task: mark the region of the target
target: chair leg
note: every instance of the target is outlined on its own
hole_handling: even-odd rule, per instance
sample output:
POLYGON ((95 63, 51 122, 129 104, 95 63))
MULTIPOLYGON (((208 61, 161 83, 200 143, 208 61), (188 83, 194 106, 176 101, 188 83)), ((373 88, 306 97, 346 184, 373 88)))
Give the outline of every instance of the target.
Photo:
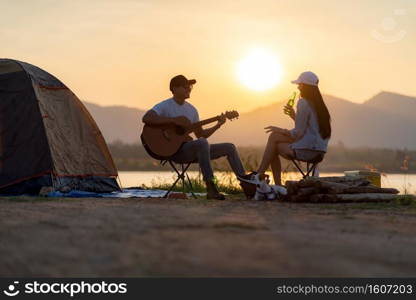
POLYGON ((302 175, 303 177, 303 179, 310 176, 312 174, 313 177, 316 168, 318 164, 319 163, 308 163, 307 161, 307 167, 306 174, 295 160, 291 160, 302 175))
MULTIPOLYGON (((182 186, 182 193, 185 193, 185 180, 184 176, 181 176, 182 186)), ((184 164, 181 164, 181 171, 182 169, 181 175, 185 174, 184 173, 184 164)))
POLYGON ((314 170, 313 168, 312 176, 317 177, 319 177, 319 167, 318 169, 319 164, 318 162, 315 166, 314 170))
POLYGON ((177 178, 166 193, 165 194, 163 198, 167 198, 169 194, 175 187, 179 180, 181 180, 183 176, 172 162, 173 161, 168 161, 173 170, 176 172, 177 176, 177 178))
POLYGON ((187 171, 192 163, 185 164, 181 164, 180 172, 176 166, 170 160, 169 163, 174 171, 175 171, 177 175, 177 179, 175 181, 171 186, 164 196, 164 198, 167 198, 169 194, 174 188, 180 179, 182 182, 182 190, 185 194, 186 180, 188 181, 192 196, 195 198, 197 198, 193 191, 193 187, 190 180, 189 175, 188 177, 187 171))
POLYGON ((190 191, 192 195, 195 199, 197 199, 196 195, 195 195, 193 190, 194 190, 190 179, 188 175, 188 173, 186 173, 186 176, 190 187, 190 191))
POLYGON ((174 183, 173 183, 169 189, 165 194, 163 198, 167 198, 170 192, 173 190, 177 183, 180 179, 180 177, 178 176, 174 183))
POLYGON ((292 161, 301 174, 302 174, 303 178, 307 177, 306 176, 306 175, 298 164, 295 160, 292 160, 292 161))
POLYGON ((308 175, 312 173, 312 176, 317 165, 316 163, 313 163, 311 167, 309 169, 309 163, 308 166, 307 173, 305 177, 306 177, 310 176, 308 175))
POLYGON ((196 199, 197 198, 195 194, 194 193, 193 185, 192 184, 189 176, 187 172, 191 164, 192 163, 188 163, 184 169, 182 165, 183 173, 183 186, 185 187, 186 184, 190 185, 189 186, 191 195, 196 199), (186 179, 185 177, 186 175, 186 179), (186 182, 187 179, 187 183, 186 182))

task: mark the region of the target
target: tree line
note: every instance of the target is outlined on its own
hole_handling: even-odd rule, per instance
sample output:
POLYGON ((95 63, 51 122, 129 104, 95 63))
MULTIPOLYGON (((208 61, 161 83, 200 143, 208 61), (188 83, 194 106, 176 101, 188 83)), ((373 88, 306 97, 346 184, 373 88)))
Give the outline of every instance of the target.
MULTIPOLYGON (((387 173, 416 173, 416 151, 404 149, 386 149, 365 147, 357 148, 350 148, 340 143, 339 144, 330 146, 323 162, 321 163, 319 168, 321 172, 342 172, 346 170, 374 170, 387 173)), ((167 170, 168 168, 160 165, 160 162, 151 158, 146 152, 141 144, 127 144, 120 142, 113 142, 108 145, 118 170, 123 171, 139 171, 162 170, 167 170)), ((238 147, 239 152, 246 170, 255 170, 259 164, 263 153, 263 147, 238 147)), ((213 165, 216 170, 225 171, 230 170, 224 158, 213 161, 213 165)), ((296 170, 291 163, 283 159, 282 162, 283 170, 290 171, 296 170)), ((197 164, 192 169, 197 170, 197 164)))

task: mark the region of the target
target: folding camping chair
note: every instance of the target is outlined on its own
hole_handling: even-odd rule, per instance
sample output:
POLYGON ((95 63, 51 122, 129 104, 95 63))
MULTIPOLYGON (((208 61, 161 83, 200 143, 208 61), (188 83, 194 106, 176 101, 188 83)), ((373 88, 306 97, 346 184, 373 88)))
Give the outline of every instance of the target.
POLYGON ((169 194, 175 187, 179 180, 183 181, 182 182, 182 188, 183 194, 185 191, 185 186, 188 185, 191 193, 194 198, 197 198, 194 192, 193 186, 190 179, 188 174, 187 171, 191 164, 196 162, 182 163, 178 163, 179 167, 181 168, 177 168, 172 160, 166 160, 166 159, 160 161, 161 165, 165 166, 168 162, 172 169, 176 172, 177 176, 176 180, 174 182, 164 196, 164 198, 167 198, 169 194))
POLYGON ((160 161, 160 165, 164 166, 168 163, 177 176, 175 181, 170 187, 163 197, 163 198, 167 198, 170 193, 175 187, 179 181, 182 181, 182 190, 184 194, 186 185, 188 185, 191 193, 194 198, 197 198, 194 193, 194 189, 189 176, 187 172, 189 168, 192 163, 197 163, 194 161, 187 163, 176 163, 179 167, 176 166, 174 161, 159 156, 152 152, 148 146, 144 142, 141 137, 142 144, 147 153, 153 158, 160 161))
POLYGON ((303 179, 308 177, 311 176, 316 176, 314 175, 318 172, 317 171, 316 169, 318 164, 323 160, 325 153, 323 153, 313 160, 309 161, 301 160, 294 158, 291 159, 291 160, 303 177, 303 179), (301 162, 306 162, 306 171, 303 171, 300 165, 301 165, 301 162))

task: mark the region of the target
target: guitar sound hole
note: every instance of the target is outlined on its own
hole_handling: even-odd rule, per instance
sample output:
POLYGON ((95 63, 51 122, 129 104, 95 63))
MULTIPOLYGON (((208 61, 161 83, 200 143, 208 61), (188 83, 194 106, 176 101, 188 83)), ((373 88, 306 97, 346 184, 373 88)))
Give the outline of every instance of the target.
POLYGON ((175 131, 178 135, 183 135, 185 132, 184 128, 180 127, 181 126, 176 126, 175 131))

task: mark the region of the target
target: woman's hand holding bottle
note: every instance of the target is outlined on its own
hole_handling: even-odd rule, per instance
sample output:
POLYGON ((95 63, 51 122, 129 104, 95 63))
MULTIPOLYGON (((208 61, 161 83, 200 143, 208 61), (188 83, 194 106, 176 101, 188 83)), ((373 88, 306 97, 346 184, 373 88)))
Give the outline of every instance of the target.
POLYGON ((295 120, 296 116, 296 114, 294 108, 292 106, 286 105, 284 108, 284 113, 288 115, 291 119, 295 120))
POLYGON ((296 114, 294 108, 293 108, 295 103, 296 95, 297 95, 296 92, 293 92, 292 96, 289 99, 287 103, 284 108, 284 113, 288 115, 290 115, 288 116, 294 120, 295 120, 296 116, 296 114))

